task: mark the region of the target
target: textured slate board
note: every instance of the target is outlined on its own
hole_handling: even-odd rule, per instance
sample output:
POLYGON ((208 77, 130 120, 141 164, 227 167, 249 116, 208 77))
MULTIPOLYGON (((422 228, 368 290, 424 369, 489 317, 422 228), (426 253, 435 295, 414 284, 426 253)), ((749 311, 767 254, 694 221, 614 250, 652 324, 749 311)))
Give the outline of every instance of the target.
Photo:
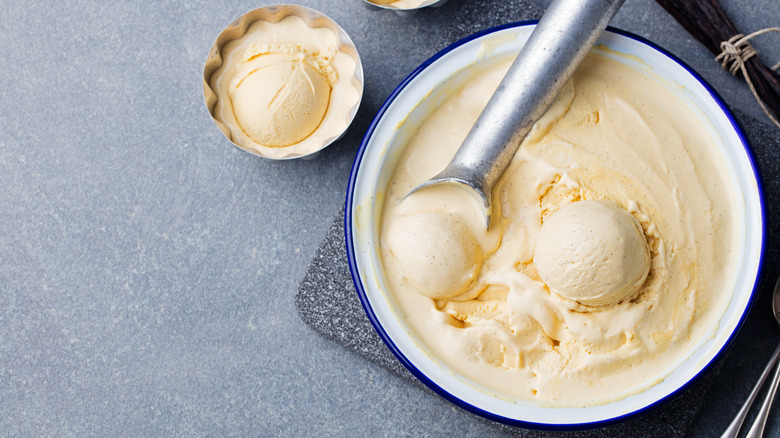
MULTIPOLYGON (((403 378, 414 382, 425 389, 400 363, 383 343, 368 320, 357 296, 347 262, 343 227, 344 215, 343 211, 334 221, 299 286, 296 298, 296 305, 303 321, 321 334, 383 366, 403 378)), ((572 432, 570 436, 583 437, 661 436, 675 437, 683 436, 700 407, 722 364, 718 363, 713 369, 682 394, 664 405, 648 413, 614 425, 586 431, 572 432)), ((750 141, 756 156, 767 196, 768 217, 776 217, 776 206, 780 205, 780 167, 772 157, 780 150, 780 137, 776 129, 735 111, 750 141)), ((530 430, 495 424, 512 436, 533 437, 550 437, 551 432, 530 430)), ((766 251, 769 260, 776 260, 779 248, 777 228, 778 224, 769 224, 770 237, 766 251)), ((763 277, 776 275, 765 271, 763 277)), ((491 424, 488 420, 478 419, 491 424)))

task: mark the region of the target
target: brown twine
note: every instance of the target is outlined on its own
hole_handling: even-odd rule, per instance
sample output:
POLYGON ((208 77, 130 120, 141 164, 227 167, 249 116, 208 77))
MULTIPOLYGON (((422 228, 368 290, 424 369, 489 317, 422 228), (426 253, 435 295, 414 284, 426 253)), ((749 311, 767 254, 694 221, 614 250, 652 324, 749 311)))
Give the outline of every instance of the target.
MULTIPOLYGON (((722 41, 720 45, 722 52, 716 56, 715 60, 720 61, 723 68, 729 71, 732 75, 736 75, 740 71, 759 105, 772 122, 780 128, 780 122, 773 116, 764 103, 757 92, 748 74, 744 63, 758 54, 757 50, 749 43, 749 40, 760 35, 771 32, 780 32, 780 28, 775 27, 760 30, 752 33, 746 36, 742 34, 736 34, 727 41, 722 41)), ((780 66, 780 61, 771 68, 776 71, 780 66)))

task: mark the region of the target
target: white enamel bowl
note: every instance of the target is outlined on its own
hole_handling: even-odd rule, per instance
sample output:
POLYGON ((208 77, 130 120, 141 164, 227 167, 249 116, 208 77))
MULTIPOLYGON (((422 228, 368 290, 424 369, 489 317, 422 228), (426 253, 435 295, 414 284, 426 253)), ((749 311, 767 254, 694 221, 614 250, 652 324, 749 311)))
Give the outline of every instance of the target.
POLYGON ((610 29, 600 39, 596 48, 621 62, 651 68, 653 74, 675 85, 675 93, 696 111, 719 142, 712 145, 714 154, 722 155, 744 205, 736 207, 736 221, 743 234, 738 240, 739 263, 731 301, 718 326, 712 329, 713 336, 693 345, 689 356, 658 384, 626 398, 602 405, 578 408, 553 408, 491 394, 459 375, 432 355, 405 322, 387 286, 379 251, 379 220, 386 185, 402 149, 415 127, 459 81, 458 72, 517 52, 533 30, 534 23, 524 22, 498 27, 468 37, 439 52, 417 69, 397 87, 381 109, 369 128, 357 155, 349 182, 346 207, 345 228, 349 263, 357 290, 368 317, 387 346, 414 375, 440 395, 468 410, 494 420, 526 427, 563 430, 595 427, 629 418, 660 404, 678 394, 705 372, 727 348, 744 320, 755 295, 764 241, 764 210, 758 174, 744 135, 720 98, 707 83, 680 60, 651 43, 631 34, 610 29))

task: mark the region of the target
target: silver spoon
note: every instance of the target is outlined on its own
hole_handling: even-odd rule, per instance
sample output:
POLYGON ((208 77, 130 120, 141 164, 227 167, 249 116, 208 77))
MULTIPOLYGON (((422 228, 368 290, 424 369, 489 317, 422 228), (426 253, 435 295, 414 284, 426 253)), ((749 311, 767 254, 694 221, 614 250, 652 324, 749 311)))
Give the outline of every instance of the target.
POLYGON ((624 0, 555 0, 549 7, 511 66, 464 141, 446 168, 437 175, 414 189, 410 194, 422 188, 440 184, 453 184, 476 193, 482 202, 488 229, 491 221, 491 205, 490 196, 493 186, 507 167, 522 141, 536 122, 552 104, 568 80, 593 46, 624 0))
MULTIPOLYGON (((780 356, 780 345, 778 345, 758 381, 752 390, 748 398, 732 422, 722 436, 722 438, 733 438, 737 437, 743 422, 761 388, 780 356)), ((764 429, 771 406, 777 389, 780 382, 780 365, 776 369, 771 385, 766 395, 757 417, 747 435, 746 438, 760 438, 763 434, 764 429)), ((772 309, 776 320, 780 323, 780 277, 775 286, 772 299, 772 309)))

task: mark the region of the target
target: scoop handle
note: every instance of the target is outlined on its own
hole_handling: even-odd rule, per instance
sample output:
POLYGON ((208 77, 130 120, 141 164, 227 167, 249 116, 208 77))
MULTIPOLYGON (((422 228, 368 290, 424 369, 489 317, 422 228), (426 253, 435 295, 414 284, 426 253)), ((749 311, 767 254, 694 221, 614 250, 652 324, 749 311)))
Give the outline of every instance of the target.
POLYGON ((554 0, 513 63, 464 141, 447 167, 435 179, 451 179, 470 182, 478 186, 476 190, 489 197, 493 186, 507 167, 522 141, 536 122, 549 108, 622 4, 625 0, 554 0))

